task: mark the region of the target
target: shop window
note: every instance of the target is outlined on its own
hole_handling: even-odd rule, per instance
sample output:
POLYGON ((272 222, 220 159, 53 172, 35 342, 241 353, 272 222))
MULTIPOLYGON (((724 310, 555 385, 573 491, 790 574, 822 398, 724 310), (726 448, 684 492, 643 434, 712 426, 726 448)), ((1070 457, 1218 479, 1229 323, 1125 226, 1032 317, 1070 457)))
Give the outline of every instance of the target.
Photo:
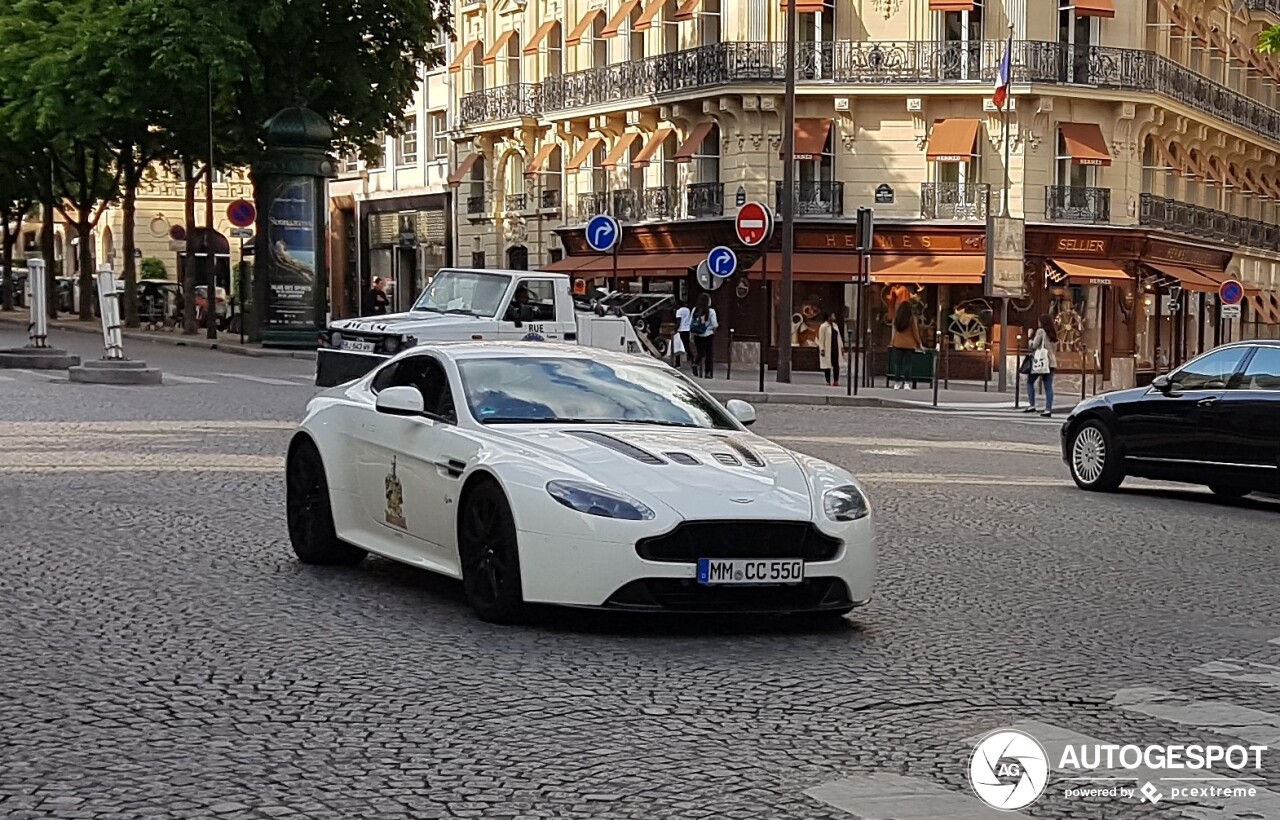
POLYGON ((409 115, 404 118, 404 132, 397 140, 397 165, 403 167, 416 165, 418 158, 418 120, 416 115, 409 115))
POLYGON ((970 10, 939 12, 942 39, 944 46, 942 61, 944 76, 948 79, 980 79, 984 44, 984 12, 982 0, 977 0, 970 10))

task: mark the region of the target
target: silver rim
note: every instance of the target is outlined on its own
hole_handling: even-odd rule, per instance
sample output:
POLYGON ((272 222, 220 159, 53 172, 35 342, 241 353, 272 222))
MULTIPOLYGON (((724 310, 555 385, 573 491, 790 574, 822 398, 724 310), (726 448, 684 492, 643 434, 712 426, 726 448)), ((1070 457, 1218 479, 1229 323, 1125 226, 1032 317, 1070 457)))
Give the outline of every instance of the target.
POLYGON ((1102 433, 1098 428, 1092 426, 1084 428, 1077 433, 1072 449, 1072 463, 1076 476, 1085 483, 1090 484, 1096 483, 1101 477, 1106 463, 1107 453, 1106 444, 1102 433))

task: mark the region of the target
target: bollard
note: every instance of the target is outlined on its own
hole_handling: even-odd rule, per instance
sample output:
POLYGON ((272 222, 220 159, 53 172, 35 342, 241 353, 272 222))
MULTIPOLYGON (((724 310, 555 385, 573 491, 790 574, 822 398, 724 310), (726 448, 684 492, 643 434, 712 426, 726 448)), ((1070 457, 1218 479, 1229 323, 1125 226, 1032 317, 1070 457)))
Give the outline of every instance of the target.
POLYGON ((933 362, 933 375, 932 379, 933 395, 933 405, 935 409, 938 405, 938 398, 939 392, 938 377, 939 361, 941 353, 941 346, 942 332, 938 329, 935 333, 935 354, 933 362))
POLYGON ((30 309, 29 340, 28 347, 39 348, 48 348, 47 284, 45 262, 42 258, 28 258, 28 285, 31 291, 30 309))
POLYGON ((984 393, 988 392, 990 377, 993 365, 992 355, 989 348, 986 351, 988 363, 984 370, 984 382, 983 389, 984 393))
MULTIPOLYGON (((950 369, 949 362, 950 348, 948 347, 945 351, 946 362, 945 363, 944 376, 945 388, 949 390, 949 373, 950 369)), ((941 336, 940 331, 938 336, 941 336)))
POLYGON ((124 360, 123 343, 120 323, 119 294, 116 290, 116 281, 111 265, 100 265, 97 276, 98 293, 105 352, 103 358, 110 360, 124 360))
POLYGON ((1086 394, 1086 387, 1089 370, 1088 353, 1087 348, 1082 349, 1081 370, 1081 401, 1084 401, 1086 394))
POLYGON ((734 351, 734 330, 730 328, 729 333, 727 358, 726 363, 726 379, 731 379, 732 375, 732 363, 734 351))
POLYGON ((1014 408, 1018 409, 1020 405, 1021 385, 1020 387, 1021 367, 1021 334, 1016 336, 1015 355, 1017 362, 1015 369, 1015 403, 1014 408))

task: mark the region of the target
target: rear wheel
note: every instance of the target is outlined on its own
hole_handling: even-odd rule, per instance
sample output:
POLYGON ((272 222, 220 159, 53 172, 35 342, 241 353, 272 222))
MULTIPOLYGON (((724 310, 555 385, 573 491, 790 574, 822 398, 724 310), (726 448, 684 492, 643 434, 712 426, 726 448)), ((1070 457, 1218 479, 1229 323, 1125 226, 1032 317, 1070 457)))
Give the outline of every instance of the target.
POLYGON ((1245 497, 1253 492, 1252 488, 1223 485, 1209 485, 1209 489, 1216 495, 1228 499, 1237 499, 1245 497))
POLYGON ((522 591, 516 528, 510 506, 501 488, 495 481, 486 480, 471 488, 459 514, 458 543, 464 590, 468 603, 482 620, 499 624, 511 624, 522 620, 526 611, 522 591))
POLYGON ((291 544, 298 559, 304 563, 322 565, 357 565, 366 555, 364 550, 341 541, 336 534, 326 476, 320 454, 312 442, 305 440, 299 442, 289 455, 286 467, 286 491, 287 523, 291 544))
POLYGON ((1089 491, 1107 492, 1117 490, 1124 478, 1120 458, 1110 433, 1100 421, 1091 420, 1083 423, 1071 434, 1069 453, 1069 466, 1072 478, 1079 488, 1089 491))

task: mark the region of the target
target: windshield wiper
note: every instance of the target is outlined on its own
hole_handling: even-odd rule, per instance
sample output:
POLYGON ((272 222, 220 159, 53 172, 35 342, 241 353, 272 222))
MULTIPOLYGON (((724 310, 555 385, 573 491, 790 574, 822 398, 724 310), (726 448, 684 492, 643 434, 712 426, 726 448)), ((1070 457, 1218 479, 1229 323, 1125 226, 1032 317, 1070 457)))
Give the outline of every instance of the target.
POLYGON ((445 312, 440 309, 435 307, 429 306, 420 306, 416 305, 410 310, 417 311, 432 312, 439 313, 443 314, 445 312))
POLYGON ((462 315, 477 316, 481 315, 472 310, 463 308, 456 308, 443 311, 445 314, 454 315, 462 315))

